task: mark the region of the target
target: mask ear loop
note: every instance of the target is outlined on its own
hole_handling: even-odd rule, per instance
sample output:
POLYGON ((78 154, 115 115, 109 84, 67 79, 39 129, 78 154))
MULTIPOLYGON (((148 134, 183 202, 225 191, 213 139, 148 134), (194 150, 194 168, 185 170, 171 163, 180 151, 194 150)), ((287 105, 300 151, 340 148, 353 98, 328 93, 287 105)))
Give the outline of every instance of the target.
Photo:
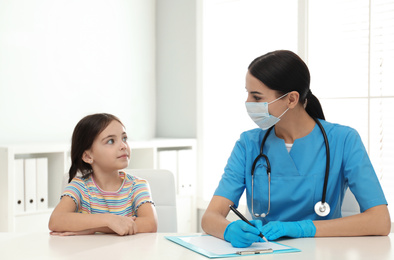
POLYGON ((287 93, 272 101, 266 104, 268 104, 268 105, 272 103, 276 102, 276 101, 281 99, 289 94, 289 92, 287 93))
POLYGON ((279 119, 290 109, 288 108, 277 118, 279 119))
MULTIPOLYGON (((289 92, 272 101, 266 104, 268 105, 273 103, 276 102, 276 101, 281 99, 289 94, 289 92)), ((280 119, 289 109, 289 106, 279 117, 276 118, 280 119)), ((262 150, 260 153, 262 154, 262 150)))

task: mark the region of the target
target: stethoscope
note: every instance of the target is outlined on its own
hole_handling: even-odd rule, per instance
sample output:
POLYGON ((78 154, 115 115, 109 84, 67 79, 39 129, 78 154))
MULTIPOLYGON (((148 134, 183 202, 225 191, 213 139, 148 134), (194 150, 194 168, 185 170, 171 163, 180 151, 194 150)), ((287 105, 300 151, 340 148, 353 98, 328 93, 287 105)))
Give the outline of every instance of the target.
MULTIPOLYGON (((256 217, 260 217, 265 218, 269 214, 270 210, 270 193, 271 171, 271 166, 267 155, 263 154, 263 148, 267 138, 269 134, 273 127, 272 127, 267 130, 260 147, 260 153, 255 159, 253 163, 251 172, 252 178, 252 199, 251 206, 252 214, 256 217), (254 212, 254 175, 255 167, 257 163, 260 158, 264 158, 266 162, 267 166, 266 166, 268 178, 268 208, 266 213, 259 214, 254 212)), ((316 203, 314 207, 316 214, 322 217, 327 216, 330 212, 330 208, 329 204, 325 201, 326 197, 326 193, 329 174, 330 158, 329 144, 328 141, 325 130, 318 119, 314 118, 315 122, 319 127, 323 135, 326 149, 326 166, 324 182, 323 187, 322 200, 316 203)))

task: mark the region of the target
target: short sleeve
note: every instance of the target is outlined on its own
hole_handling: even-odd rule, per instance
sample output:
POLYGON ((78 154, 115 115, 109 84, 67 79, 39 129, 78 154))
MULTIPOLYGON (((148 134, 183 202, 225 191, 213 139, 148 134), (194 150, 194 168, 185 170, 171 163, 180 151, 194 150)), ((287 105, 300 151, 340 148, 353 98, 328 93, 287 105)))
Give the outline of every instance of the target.
POLYGON ((146 180, 142 179, 136 179, 138 178, 134 179, 134 184, 132 188, 132 207, 134 212, 137 212, 138 208, 143 204, 148 202, 154 204, 151 198, 151 194, 150 193, 148 184, 146 180))
POLYGON ((241 137, 236 143, 229 158, 225 167, 224 172, 217 188, 215 191, 214 195, 224 197, 228 199, 234 203, 236 208, 238 206, 239 200, 242 195, 245 188, 245 163, 246 159, 245 150, 245 144, 242 139, 244 138, 242 134, 241 137))
POLYGON ((378 205, 387 204, 382 188, 374 170, 366 150, 357 131, 353 129, 351 130, 346 137, 345 141, 345 145, 343 166, 345 178, 348 183, 350 189, 355 196, 360 206, 361 212, 378 205))
POLYGON ((78 212, 78 210, 81 206, 82 196, 83 191, 85 188, 84 181, 77 177, 76 177, 67 185, 63 192, 61 196, 61 199, 63 196, 67 196, 71 198, 72 198, 76 205, 75 212, 78 212))

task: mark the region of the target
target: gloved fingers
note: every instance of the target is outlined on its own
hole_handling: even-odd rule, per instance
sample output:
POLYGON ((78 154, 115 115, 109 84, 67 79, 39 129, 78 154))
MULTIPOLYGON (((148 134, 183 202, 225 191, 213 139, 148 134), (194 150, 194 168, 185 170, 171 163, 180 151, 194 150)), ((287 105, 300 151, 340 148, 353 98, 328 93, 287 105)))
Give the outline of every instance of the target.
POLYGON ((274 222, 270 222, 264 226, 262 232, 265 237, 269 240, 275 240, 285 235, 285 230, 283 227, 282 223, 278 221, 272 221, 274 222))
POLYGON ((264 234, 264 235, 269 241, 273 241, 285 235, 281 231, 277 229, 272 229, 269 233, 264 234))
MULTIPOLYGON (((254 226, 252 226, 245 222, 241 220, 241 221, 238 226, 245 232, 247 232, 257 235, 259 235, 261 231, 257 228, 254 226)), ((251 223, 253 224, 252 221, 251 223)))
POLYGON ((243 235, 238 236, 236 240, 237 240, 241 243, 245 245, 241 247, 245 247, 249 246, 255 242, 260 242, 260 238, 261 239, 258 235, 256 235, 246 232, 245 232, 241 234, 243 235))
POLYGON ((260 231, 256 228, 241 220, 236 220, 238 221, 231 222, 226 228, 224 235, 225 240, 229 242, 235 247, 246 247, 251 245, 252 243, 261 241, 260 240, 260 236, 259 238, 260 231))
POLYGON ((262 232, 265 237, 269 240, 274 240, 281 237, 285 236, 297 238, 300 237, 311 237, 315 236, 316 228, 312 220, 302 220, 304 221, 290 222, 273 221, 263 226, 262 232))
POLYGON ((249 227, 241 225, 240 224, 241 230, 241 232, 238 232, 237 235, 237 239, 241 241, 242 243, 250 245, 255 242, 259 242, 261 238, 259 237, 260 231, 258 231, 258 229, 249 225, 250 224, 244 223, 247 224, 249 227))
POLYGON ((243 248, 248 247, 254 242, 250 243, 249 241, 245 242, 237 240, 232 240, 231 243, 232 246, 238 248, 243 248))
POLYGON ((260 238, 259 236, 249 233, 246 232, 241 235, 239 235, 236 239, 232 239, 231 242, 232 246, 235 247, 241 247, 241 248, 250 246, 252 244, 255 242, 259 242, 260 238))
MULTIPOLYGON (((260 231, 258 232, 263 233, 263 224, 261 220, 253 220, 251 221, 250 222, 260 231)), ((259 241, 257 242, 266 242, 263 238, 259 237, 259 241)))
POLYGON ((260 233, 262 233, 263 227, 262 221, 260 220, 254 220, 250 221, 254 226, 255 227, 259 230, 260 233))

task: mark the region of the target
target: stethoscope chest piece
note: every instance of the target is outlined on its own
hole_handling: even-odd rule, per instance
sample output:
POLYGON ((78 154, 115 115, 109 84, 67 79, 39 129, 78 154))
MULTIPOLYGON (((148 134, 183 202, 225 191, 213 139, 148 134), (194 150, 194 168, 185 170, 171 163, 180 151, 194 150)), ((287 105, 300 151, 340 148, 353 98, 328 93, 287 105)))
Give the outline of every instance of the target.
POLYGON ((327 216, 330 212, 330 207, 328 203, 326 202, 323 203, 320 201, 316 203, 314 209, 317 215, 321 217, 323 217, 327 216))

